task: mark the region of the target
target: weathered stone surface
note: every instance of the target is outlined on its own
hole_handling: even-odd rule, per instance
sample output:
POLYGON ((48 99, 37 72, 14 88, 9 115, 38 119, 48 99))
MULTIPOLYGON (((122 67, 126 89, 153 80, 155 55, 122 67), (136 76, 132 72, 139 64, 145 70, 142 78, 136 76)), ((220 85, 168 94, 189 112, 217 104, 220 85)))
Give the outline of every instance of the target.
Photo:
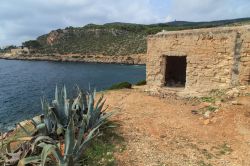
POLYGON ((210 123, 210 119, 205 119, 207 120, 204 120, 203 124, 204 122, 204 125, 208 125, 210 123))
POLYGON ((148 87, 155 87, 149 91, 154 91, 154 89, 160 89, 165 87, 166 83, 165 75, 167 63, 167 56, 185 56, 187 61, 186 74, 186 80, 185 87, 183 90, 186 94, 190 93, 197 94, 205 93, 215 89, 225 89, 240 85, 248 85, 250 81, 250 26, 228 27, 224 27, 204 29, 190 30, 167 32, 162 32, 148 37, 147 66, 147 81, 148 87))

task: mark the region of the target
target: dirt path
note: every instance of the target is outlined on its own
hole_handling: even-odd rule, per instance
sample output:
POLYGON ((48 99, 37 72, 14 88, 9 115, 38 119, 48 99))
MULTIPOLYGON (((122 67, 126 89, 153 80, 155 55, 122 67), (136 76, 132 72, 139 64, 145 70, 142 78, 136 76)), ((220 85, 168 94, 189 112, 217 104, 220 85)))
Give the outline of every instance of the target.
MULTIPOLYGON (((170 165, 185 166, 192 165, 208 166, 213 165, 224 166, 246 166, 250 165, 250 107, 248 104, 240 105, 223 104, 222 108, 214 116, 211 123, 205 125, 201 116, 192 114, 191 111, 201 106, 185 100, 163 99, 156 97, 150 96, 143 92, 136 90, 121 90, 106 92, 107 102, 111 108, 118 107, 122 110, 120 114, 113 118, 121 124, 118 130, 125 139, 126 145, 126 149, 120 153, 115 154, 119 165, 124 166, 130 165, 133 166, 157 166, 170 165)), ((250 102, 250 97, 244 99, 250 102)))

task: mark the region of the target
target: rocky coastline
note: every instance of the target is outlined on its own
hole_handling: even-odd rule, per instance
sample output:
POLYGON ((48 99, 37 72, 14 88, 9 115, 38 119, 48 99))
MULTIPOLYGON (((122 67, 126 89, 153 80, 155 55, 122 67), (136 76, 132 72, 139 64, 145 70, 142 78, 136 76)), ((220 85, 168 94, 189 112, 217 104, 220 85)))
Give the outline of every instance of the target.
POLYGON ((76 54, 62 55, 56 54, 58 55, 50 55, 36 54, 30 55, 22 54, 16 55, 5 53, 7 54, 0 54, 0 59, 17 60, 25 60, 44 61, 53 61, 72 62, 80 62, 99 63, 107 63, 126 64, 139 64, 141 65, 146 64, 146 55, 144 54, 126 55, 122 56, 118 56, 98 55, 84 55, 76 54))

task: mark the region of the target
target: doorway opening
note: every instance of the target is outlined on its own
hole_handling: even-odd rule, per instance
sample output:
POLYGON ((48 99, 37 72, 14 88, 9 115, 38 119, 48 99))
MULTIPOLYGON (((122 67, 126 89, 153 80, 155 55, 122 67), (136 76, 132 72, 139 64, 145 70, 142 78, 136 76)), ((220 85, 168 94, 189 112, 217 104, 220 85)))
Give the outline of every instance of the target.
POLYGON ((165 81, 165 85, 169 87, 185 87, 186 79, 186 69, 187 65, 186 56, 167 56, 166 59, 166 64, 165 81))

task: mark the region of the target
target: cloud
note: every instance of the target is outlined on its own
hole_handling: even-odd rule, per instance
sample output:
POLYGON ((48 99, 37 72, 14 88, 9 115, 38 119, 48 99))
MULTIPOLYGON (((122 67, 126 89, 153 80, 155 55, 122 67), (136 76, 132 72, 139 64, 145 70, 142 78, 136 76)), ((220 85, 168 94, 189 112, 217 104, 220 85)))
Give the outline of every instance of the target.
POLYGON ((175 20, 196 21, 203 21, 246 17, 250 16, 250 0, 134 0, 130 1, 126 0, 1 0, 0 7, 0 46, 4 46, 12 44, 20 45, 23 41, 33 39, 54 29, 63 28, 69 26, 82 26, 89 23, 101 24, 111 22, 119 22, 142 23, 148 24, 149 23, 166 22, 175 20))
POLYGON ((164 22, 169 22, 173 21, 173 18, 169 15, 165 17, 164 22))
POLYGON ((82 26, 89 23, 103 24, 109 22, 121 22, 144 23, 151 23, 162 22, 164 19, 157 15, 150 7, 150 0, 134 0, 129 2, 126 0, 76 0, 22 0, 23 1, 15 0, 2 0, 0 7, 0 46, 3 46, 13 44, 21 44, 24 40, 34 39, 38 36, 47 33, 53 29, 63 28, 69 26, 82 26))
POLYGON ((176 20, 195 21, 203 21, 214 20, 229 19, 236 18, 249 17, 250 15, 250 11, 249 9, 250 5, 250 1, 248 0, 194 0, 172 0, 171 2, 170 10, 168 14, 170 16, 174 19, 176 20))

